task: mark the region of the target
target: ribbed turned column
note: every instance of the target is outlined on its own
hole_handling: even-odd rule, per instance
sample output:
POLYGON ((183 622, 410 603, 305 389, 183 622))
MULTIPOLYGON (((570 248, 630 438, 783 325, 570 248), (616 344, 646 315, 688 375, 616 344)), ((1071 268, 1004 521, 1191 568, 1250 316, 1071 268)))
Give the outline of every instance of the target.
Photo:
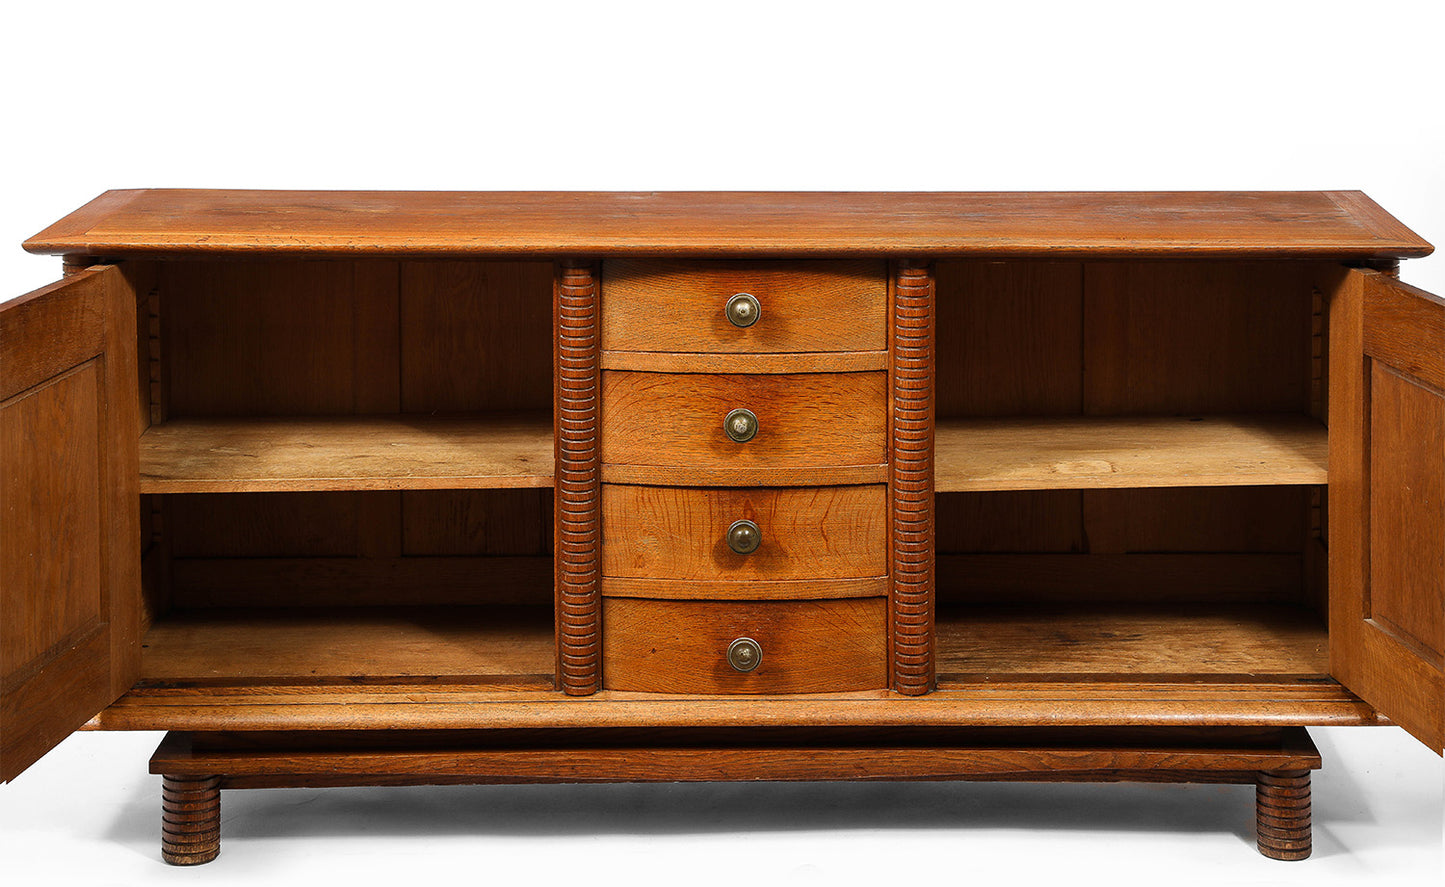
POLYGON ((934 314, 933 281, 928 263, 905 261, 897 264, 894 282, 892 386, 892 619, 893 641, 892 687, 901 694, 922 695, 932 689, 935 672, 933 658, 934 618, 934 510, 933 487, 934 463, 934 314))
POLYGON ((600 370, 599 313, 596 265, 586 262, 563 262, 556 283, 555 517, 556 521, 555 571, 559 686, 568 695, 589 695, 600 687, 600 461, 599 434, 600 370))
POLYGON ((1282 860, 1302 860, 1310 855, 1312 847, 1311 804, 1311 775, 1309 770, 1262 771, 1257 775, 1256 790, 1257 839, 1260 852, 1267 857, 1282 860))
POLYGON ((220 847, 220 778, 215 776, 163 776, 162 795, 162 856, 165 862, 175 865, 196 865, 209 862, 217 857, 220 847))

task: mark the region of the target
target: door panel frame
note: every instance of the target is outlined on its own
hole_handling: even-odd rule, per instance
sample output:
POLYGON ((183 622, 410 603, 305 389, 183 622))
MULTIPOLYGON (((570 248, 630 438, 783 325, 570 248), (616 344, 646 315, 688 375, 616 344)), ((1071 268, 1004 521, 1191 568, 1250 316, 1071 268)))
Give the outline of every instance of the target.
MULTIPOLYGON (((1378 271, 1341 269, 1319 282, 1322 291, 1329 294, 1329 588, 1330 674, 1384 715, 1439 753, 1445 745, 1445 671, 1425 647, 1441 649, 1444 637, 1423 645, 1397 636, 1410 628, 1376 621, 1371 615, 1371 492, 1374 438, 1372 392, 1375 362, 1389 368, 1393 375, 1431 395, 1445 398, 1445 301, 1378 271)), ((1445 473, 1445 451, 1440 452, 1439 470, 1445 473)), ((1445 588, 1441 589, 1441 605, 1445 607, 1445 588)))
MULTIPOLYGON (((25 396, 46 396, 46 389, 77 368, 93 362, 99 373, 96 426, 99 583, 96 612, 84 628, 36 625, 46 650, 0 675, 0 780, 9 781, 132 686, 140 672, 140 523, 138 487, 139 401, 135 391, 138 375, 135 280, 132 273, 115 266, 95 266, 0 307, 0 404, 12 405, 25 396)), ((0 574, 0 600, 13 602, 28 592, 0 574)), ((6 520, 32 520, 32 514, 3 515, 6 520)))

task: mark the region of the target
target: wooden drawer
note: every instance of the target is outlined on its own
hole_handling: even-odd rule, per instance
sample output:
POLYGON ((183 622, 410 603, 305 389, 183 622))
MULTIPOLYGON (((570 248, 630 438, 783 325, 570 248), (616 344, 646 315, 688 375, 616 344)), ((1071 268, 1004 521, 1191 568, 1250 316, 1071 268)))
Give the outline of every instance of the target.
POLYGON ((605 482, 718 485, 784 485, 846 483, 878 483, 886 481, 886 376, 885 372, 760 375, 648 373, 605 370, 602 375, 601 452, 605 482), (744 443, 733 440, 725 431, 724 421, 732 410, 750 410, 757 418, 756 434, 744 443))
POLYGON ((786 580, 879 577, 886 575, 887 502, 885 485, 779 488, 685 488, 620 485, 605 485, 602 500, 603 526, 602 571, 604 577, 694 580, 786 580), (737 553, 728 541, 730 528, 744 520, 758 528, 758 548, 748 553, 737 553))
POLYGON ((887 265, 880 261, 640 261, 618 260, 605 262, 602 273, 602 348, 617 351, 730 353, 777 353, 886 350, 887 265), (737 326, 727 315, 728 302, 737 294, 752 295, 759 309, 751 326, 737 326))
POLYGON ((834 692, 879 689, 886 686, 886 599, 746 602, 685 601, 609 598, 603 600, 603 681, 605 688, 647 692, 721 694, 834 692), (729 647, 740 639, 752 639, 762 652, 755 670, 739 671, 729 663, 729 647))

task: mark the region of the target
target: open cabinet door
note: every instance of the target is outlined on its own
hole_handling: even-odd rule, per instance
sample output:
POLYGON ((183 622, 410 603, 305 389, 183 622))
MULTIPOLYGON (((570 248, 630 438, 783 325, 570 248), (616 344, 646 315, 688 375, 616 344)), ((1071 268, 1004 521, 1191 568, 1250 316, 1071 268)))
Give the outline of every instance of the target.
POLYGON ((1438 753, 1445 744, 1445 300, 1374 271, 1349 271, 1339 280, 1330 303, 1329 500, 1330 663, 1337 680, 1438 753))
POLYGON ((133 683, 139 671, 139 551, 137 350, 135 293, 118 267, 95 267, 0 307, 0 778, 8 782, 115 699, 133 683))

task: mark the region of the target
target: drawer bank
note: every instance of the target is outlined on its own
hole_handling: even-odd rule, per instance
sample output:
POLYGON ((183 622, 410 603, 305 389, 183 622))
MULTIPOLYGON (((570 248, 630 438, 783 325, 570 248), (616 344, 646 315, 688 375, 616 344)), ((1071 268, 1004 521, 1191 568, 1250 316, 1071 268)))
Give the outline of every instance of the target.
POLYGON ((108 192, 25 243, 28 251, 63 256, 63 280, 0 307, 0 622, 4 631, 0 775, 8 782, 76 728, 170 731, 149 765, 163 780, 163 858, 201 864, 219 853, 221 790, 251 787, 706 780, 974 780, 1228 782, 1257 786, 1258 848, 1275 859, 1310 854, 1311 725, 1398 724, 1439 753, 1445 732, 1445 301, 1398 280, 1398 261, 1432 249, 1360 192, 1056 194, 844 193, 438 193, 143 190, 108 192))

